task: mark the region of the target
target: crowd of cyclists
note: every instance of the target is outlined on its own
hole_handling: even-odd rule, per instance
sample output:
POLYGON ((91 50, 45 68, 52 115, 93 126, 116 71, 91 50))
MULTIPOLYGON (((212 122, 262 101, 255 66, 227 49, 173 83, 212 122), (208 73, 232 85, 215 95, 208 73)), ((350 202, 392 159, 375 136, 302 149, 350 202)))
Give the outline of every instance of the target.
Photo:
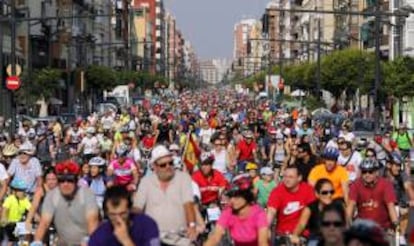
POLYGON ((403 123, 398 129, 388 128, 374 134, 373 138, 363 139, 352 132, 352 114, 348 113, 345 120, 339 123, 332 120, 317 120, 305 107, 287 109, 267 99, 259 100, 228 90, 210 89, 201 91, 186 91, 175 97, 159 95, 156 100, 128 107, 120 107, 117 111, 107 110, 101 114, 94 112, 73 122, 67 127, 57 120, 45 124, 22 121, 16 134, 10 134, 5 127, 4 119, 0 119, 0 195, 1 207, 0 230, 1 240, 9 245, 57 245, 61 246, 86 245, 233 245, 237 246, 292 245, 414 245, 409 224, 410 208, 414 206, 414 191, 411 178, 410 151, 414 146, 413 138, 403 123))

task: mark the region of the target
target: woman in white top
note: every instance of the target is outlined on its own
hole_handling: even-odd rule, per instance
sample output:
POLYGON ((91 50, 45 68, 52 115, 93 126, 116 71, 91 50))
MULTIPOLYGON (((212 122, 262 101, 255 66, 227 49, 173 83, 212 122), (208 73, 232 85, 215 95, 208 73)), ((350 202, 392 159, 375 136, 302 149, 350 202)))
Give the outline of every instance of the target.
POLYGON ((227 144, 222 140, 221 140, 219 136, 215 136, 212 140, 213 148, 211 152, 214 157, 213 168, 219 171, 224 175, 226 175, 229 171, 229 166, 230 162, 229 155, 226 148, 225 148, 227 144))

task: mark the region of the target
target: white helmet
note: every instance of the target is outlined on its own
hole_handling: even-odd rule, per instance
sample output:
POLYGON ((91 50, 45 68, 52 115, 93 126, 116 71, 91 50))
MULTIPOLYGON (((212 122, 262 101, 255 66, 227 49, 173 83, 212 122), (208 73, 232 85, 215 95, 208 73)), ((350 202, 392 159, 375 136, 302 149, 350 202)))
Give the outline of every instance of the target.
POLYGON ((92 157, 94 158, 90 159, 89 164, 91 166, 104 166, 106 163, 105 159, 101 158, 103 157, 96 156, 98 157, 92 157))

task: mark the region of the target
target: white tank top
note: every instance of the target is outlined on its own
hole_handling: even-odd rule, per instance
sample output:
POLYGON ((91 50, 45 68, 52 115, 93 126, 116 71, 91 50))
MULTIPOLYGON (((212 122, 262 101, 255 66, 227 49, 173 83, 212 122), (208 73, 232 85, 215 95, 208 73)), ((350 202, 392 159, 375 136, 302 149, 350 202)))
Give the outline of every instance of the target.
POLYGON ((219 171, 224 174, 225 173, 227 172, 227 167, 226 150, 221 150, 223 151, 217 152, 213 151, 213 153, 215 160, 213 164, 213 168, 219 171))

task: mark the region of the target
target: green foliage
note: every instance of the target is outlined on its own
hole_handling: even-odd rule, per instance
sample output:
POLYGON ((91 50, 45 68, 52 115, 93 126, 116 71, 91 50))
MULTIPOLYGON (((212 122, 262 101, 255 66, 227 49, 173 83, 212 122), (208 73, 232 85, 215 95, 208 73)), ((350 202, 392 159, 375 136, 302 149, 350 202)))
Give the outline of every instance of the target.
POLYGON ((383 72, 384 78, 384 85, 385 91, 389 94, 394 96, 400 99, 405 96, 414 96, 414 59, 410 57, 399 57, 385 64, 383 72))
MULTIPOLYGON (((344 49, 322 56, 321 64, 321 88, 330 92, 337 98, 345 91, 349 101, 350 101, 358 88, 362 94, 367 94, 372 93, 374 87, 375 77, 375 56, 373 53, 356 49, 344 49)), ((399 57, 393 61, 385 62, 381 61, 381 72, 384 81, 378 92, 381 97, 385 98, 386 95, 392 95, 400 99, 405 96, 414 96, 414 58, 408 57, 399 57)), ((316 61, 312 62, 306 62, 284 66, 282 73, 285 83, 293 89, 301 89, 307 91, 312 91, 316 86, 316 80, 317 66, 316 61)), ((241 83, 250 88, 252 87, 254 82, 263 82, 268 70, 264 70, 252 76, 245 78, 240 74, 236 74, 235 78, 233 79, 234 83, 241 83)), ((278 65, 272 68, 272 74, 280 74, 278 65)))
POLYGON ((359 88, 364 91, 367 91, 373 80, 374 58, 371 54, 354 49, 347 49, 345 50, 336 51, 329 55, 323 57, 321 61, 321 87, 333 94, 333 96, 337 98, 341 95, 343 91, 347 91, 349 94, 353 94, 359 88))
POLYGON ((94 88, 92 89, 100 91, 112 89, 114 87, 119 84, 118 83, 116 73, 113 69, 108 67, 95 65, 92 65, 87 68, 85 73, 86 83, 87 88, 89 89, 94 88))
POLYGON ((22 77, 22 86, 17 93, 17 97, 20 102, 24 102, 28 104, 34 104, 37 100, 42 99, 47 100, 54 96, 57 89, 61 88, 60 81, 58 81, 62 79, 62 74, 61 70, 49 68, 45 68, 33 71, 32 75, 24 74, 22 77))
POLYGON ((314 87, 313 83, 313 79, 315 72, 315 64, 307 62, 299 64, 291 65, 285 68, 283 72, 283 76, 286 84, 291 86, 292 88, 296 88, 305 90, 309 90, 313 88, 314 87))

